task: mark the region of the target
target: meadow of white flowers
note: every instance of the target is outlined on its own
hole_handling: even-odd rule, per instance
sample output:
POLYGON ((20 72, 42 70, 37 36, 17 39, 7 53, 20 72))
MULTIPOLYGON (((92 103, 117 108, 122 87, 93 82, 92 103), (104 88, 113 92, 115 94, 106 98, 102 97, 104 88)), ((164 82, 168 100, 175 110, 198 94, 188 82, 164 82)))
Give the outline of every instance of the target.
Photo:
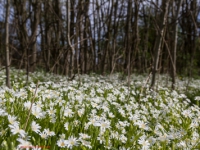
POLYGON ((30 83, 26 86, 26 77, 23 71, 12 69, 11 71, 12 89, 8 89, 5 85, 5 72, 0 72, 0 150, 31 149, 37 150, 41 149, 62 150, 62 149, 85 150, 89 149, 94 150, 102 150, 106 149, 115 150, 177 150, 196 150, 200 149, 200 139, 199 135, 200 131, 200 110, 198 104, 200 97, 198 94, 194 95, 195 105, 191 103, 191 101, 184 93, 187 87, 192 96, 194 90, 197 94, 200 86, 200 80, 191 80, 189 86, 186 80, 182 80, 177 81, 177 91, 173 91, 169 88, 170 84, 166 76, 159 76, 155 91, 149 90, 146 76, 131 75, 130 89, 126 84, 126 80, 121 80, 118 73, 111 76, 87 75, 78 76, 73 80, 68 82, 67 77, 38 72, 30 74, 30 83))

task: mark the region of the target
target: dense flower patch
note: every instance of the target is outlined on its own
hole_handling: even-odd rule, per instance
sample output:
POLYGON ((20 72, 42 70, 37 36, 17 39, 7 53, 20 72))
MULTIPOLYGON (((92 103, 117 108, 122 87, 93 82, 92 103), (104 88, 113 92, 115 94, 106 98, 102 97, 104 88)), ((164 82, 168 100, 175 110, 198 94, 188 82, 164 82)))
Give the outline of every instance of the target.
MULTIPOLYGON (((183 93, 185 86, 183 86, 185 81, 177 81, 180 88, 176 91, 172 91, 168 88, 163 75, 159 80, 158 85, 156 90, 152 91, 148 89, 148 84, 146 84, 146 78, 142 76, 131 76, 130 89, 124 81, 119 79, 119 74, 105 77, 97 75, 82 75, 76 78, 72 81, 68 81, 66 77, 51 75, 37 72, 30 75, 30 83, 26 85, 26 77, 23 71, 12 70, 12 89, 6 88, 4 81, 4 72, 1 72, 0 105, 0 149, 50 149, 54 150, 61 149, 85 150, 87 149, 98 150, 107 149, 116 150, 163 149, 200 149, 200 139, 199 137, 200 129, 199 125, 200 121, 200 110, 198 106, 191 104, 191 100, 183 93)), ((200 86, 198 79, 189 87, 194 90, 200 86)), ((195 95, 194 100, 199 101, 199 96, 195 95)))

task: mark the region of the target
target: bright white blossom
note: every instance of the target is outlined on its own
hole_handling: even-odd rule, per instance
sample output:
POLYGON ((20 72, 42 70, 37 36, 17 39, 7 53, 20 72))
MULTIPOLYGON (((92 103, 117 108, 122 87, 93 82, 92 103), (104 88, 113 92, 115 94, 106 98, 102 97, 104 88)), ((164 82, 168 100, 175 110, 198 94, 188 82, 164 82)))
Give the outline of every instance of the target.
POLYGON ((12 134, 16 135, 14 134, 20 134, 21 137, 25 137, 26 133, 23 129, 20 128, 18 124, 12 124, 14 125, 10 125, 8 126, 10 127, 12 134))
POLYGON ((34 121, 33 121, 31 125, 32 132, 33 131, 37 133, 39 133, 41 128, 41 126, 34 121))
POLYGON ((149 141, 144 138, 145 137, 140 137, 140 140, 139 138, 138 143, 142 146, 142 150, 149 150, 150 145, 149 141))
POLYGON ((61 139, 60 138, 57 142, 58 147, 64 148, 67 147, 67 140, 61 139))
POLYGON ((66 142, 67 146, 67 147, 71 149, 75 146, 78 146, 79 144, 78 140, 76 140, 78 139, 72 136, 71 137, 70 136, 66 142))

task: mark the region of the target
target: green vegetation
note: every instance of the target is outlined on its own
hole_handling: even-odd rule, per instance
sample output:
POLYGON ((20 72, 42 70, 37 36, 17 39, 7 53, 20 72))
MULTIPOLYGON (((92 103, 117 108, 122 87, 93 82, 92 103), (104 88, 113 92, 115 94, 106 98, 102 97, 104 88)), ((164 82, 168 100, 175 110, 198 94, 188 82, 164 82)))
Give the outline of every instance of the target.
POLYGON ((200 129, 199 125, 200 121, 200 111, 199 107, 200 93, 199 89, 200 85, 200 80, 190 80, 190 84, 187 83, 187 79, 181 80, 177 80, 177 91, 172 91, 167 87, 171 85, 167 77, 163 75, 158 77, 155 91, 149 90, 149 83, 145 84, 147 76, 131 75, 130 92, 126 84, 126 80, 120 80, 120 74, 114 74, 110 76, 102 76, 93 74, 89 75, 81 75, 78 80, 78 75, 73 81, 68 81, 67 77, 51 75, 47 73, 37 72, 30 74, 30 82, 26 86, 26 76, 24 72, 19 70, 11 69, 11 77, 12 89, 8 89, 5 85, 5 72, 0 72, 1 83, 0 94, 0 150, 10 150, 30 148, 31 149, 40 149, 63 150, 61 149, 85 150, 89 149, 96 150, 108 149, 115 150, 129 150, 150 149, 159 150, 196 149, 200 149, 200 142, 199 137, 200 129))

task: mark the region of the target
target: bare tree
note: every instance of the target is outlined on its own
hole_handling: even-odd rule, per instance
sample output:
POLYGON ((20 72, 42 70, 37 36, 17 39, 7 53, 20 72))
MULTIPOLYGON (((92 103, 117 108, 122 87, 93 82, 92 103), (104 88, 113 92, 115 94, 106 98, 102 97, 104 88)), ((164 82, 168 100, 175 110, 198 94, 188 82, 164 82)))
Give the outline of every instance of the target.
MULTIPOLYGON (((133 36, 133 47, 132 45, 134 52, 132 52, 132 54, 131 59, 133 60, 131 64, 132 64, 132 67, 134 67, 135 61, 134 59, 136 59, 135 56, 136 58, 136 54, 138 54, 137 58, 138 62, 137 65, 138 63, 138 67, 140 71, 141 65, 140 66, 141 62, 141 55, 139 49, 139 29, 138 29, 139 13, 140 2, 139 0, 135 0, 134 4, 135 8, 134 17, 134 21, 132 26, 133 36)), ((132 72, 132 70, 129 71, 132 72)))
POLYGON ((43 13, 41 18, 40 25, 40 29, 42 36, 41 34, 42 38, 42 45, 41 49, 42 51, 43 61, 45 65, 46 71, 49 72, 51 67, 51 53, 52 45, 51 47, 52 41, 52 31, 53 29, 52 24, 52 20, 51 22, 52 18, 50 9, 51 3, 51 1, 44 1, 42 5, 44 6, 42 13, 43 13), (42 20, 43 18, 43 22, 42 20))
POLYGON ((34 0, 30 1, 32 2, 33 11, 33 15, 31 19, 31 30, 32 34, 31 32, 30 43, 31 55, 30 70, 32 72, 34 72, 36 67, 37 51, 37 45, 36 41, 37 39, 37 35, 38 27, 40 19, 40 9, 41 11, 40 6, 41 8, 40 2, 42 1, 38 0, 32 1, 34 0))
POLYGON ((72 77, 74 73, 74 65, 75 51, 74 47, 71 42, 70 35, 70 16, 71 12, 70 14, 71 10, 71 0, 68 0, 67 3, 67 11, 68 9, 67 16, 67 37, 68 43, 70 47, 71 51, 71 55, 70 59, 71 60, 70 63, 71 61, 70 65, 71 63, 70 67, 71 66, 70 70, 71 68, 70 73, 70 77, 72 77))
POLYGON ((11 88, 10 79, 10 59, 9 54, 10 56, 9 51, 9 25, 10 9, 10 0, 7 0, 6 8, 6 12, 5 25, 5 48, 6 54, 5 52, 6 56, 6 85, 10 88, 11 88))
MULTIPOLYGON (((13 25, 17 31, 10 31, 10 52, 11 59, 18 63, 12 63, 19 68, 27 68, 27 78, 29 71, 34 71, 38 64, 48 72, 61 73, 67 75, 72 76, 76 73, 88 73, 88 71, 92 71, 103 74, 121 71, 130 76, 133 71, 141 73, 146 72, 152 65, 152 89, 155 83, 157 70, 161 73, 167 73, 170 69, 173 85, 173 89, 176 79, 176 73, 184 73, 190 75, 195 71, 192 66, 200 66, 199 55, 196 44, 198 33, 199 24, 197 19, 199 14, 197 0, 171 0, 161 1, 157 0, 151 1, 146 0, 142 1, 138 0, 92 0, 68 0, 64 1, 58 0, 13 0, 11 5, 13 12, 13 25), (37 43, 40 36, 41 38, 41 44, 37 43), (41 46, 39 51, 37 51, 37 46, 41 46), (18 41, 13 45, 12 40, 18 41), (177 31, 179 27, 181 30, 177 31)), ((0 30, 4 32, 5 23, 0 21, 0 30)), ((4 54, 1 58, 2 65, 6 64, 6 59, 4 54)), ((0 44, 1 55, 4 50, 2 51, 4 44, 0 44)))
POLYGON ((127 64, 126 68, 128 73, 128 86, 130 86, 130 81, 131 67, 131 63, 132 47, 131 41, 132 39, 132 34, 130 33, 131 29, 132 15, 133 15, 132 10, 132 0, 129 0, 128 3, 127 15, 126 26, 126 38, 127 36, 126 43, 126 58, 127 64))
POLYGON ((150 31, 150 23, 151 25, 150 20, 151 15, 150 13, 151 7, 145 6, 143 4, 142 10, 144 23, 144 27, 143 32, 145 32, 141 35, 140 35, 143 39, 141 45, 142 43, 143 47, 142 45, 143 49, 141 53, 142 53, 142 57, 141 60, 142 58, 141 62, 142 60, 141 64, 142 63, 141 67, 143 68, 141 68, 143 73, 146 72, 148 61, 147 57, 148 53, 148 49, 150 49, 149 45, 150 31))
POLYGON ((161 21, 157 26, 157 35, 155 45, 155 50, 153 66, 152 71, 152 78, 151 87, 153 90, 155 83, 156 73, 158 70, 160 56, 162 43, 163 42, 164 34, 166 26, 166 24, 168 13, 168 9, 170 0, 165 0, 167 1, 162 1, 162 6, 161 11, 162 9, 161 15, 160 17, 161 21))
POLYGON ((19 68, 24 67, 25 69, 25 67, 29 68, 28 46, 28 33, 26 24, 28 19, 28 14, 26 8, 26 1, 19 1, 15 0, 13 1, 14 9, 14 15, 16 22, 16 24, 17 34, 20 46, 19 47, 19 51, 21 59, 20 62, 19 68))
POLYGON ((179 0, 178 2, 178 6, 176 3, 176 1, 173 1, 174 6, 173 4, 172 9, 173 9, 172 14, 174 15, 173 17, 173 21, 175 21, 175 23, 173 25, 173 30, 172 28, 173 34, 173 39, 174 39, 172 50, 172 64, 171 62, 172 66, 172 89, 175 89, 176 75, 176 61, 177 45, 177 40, 178 24, 178 18, 180 10, 183 0, 179 0), (175 9, 177 5, 177 9, 175 13, 174 7, 175 9))

